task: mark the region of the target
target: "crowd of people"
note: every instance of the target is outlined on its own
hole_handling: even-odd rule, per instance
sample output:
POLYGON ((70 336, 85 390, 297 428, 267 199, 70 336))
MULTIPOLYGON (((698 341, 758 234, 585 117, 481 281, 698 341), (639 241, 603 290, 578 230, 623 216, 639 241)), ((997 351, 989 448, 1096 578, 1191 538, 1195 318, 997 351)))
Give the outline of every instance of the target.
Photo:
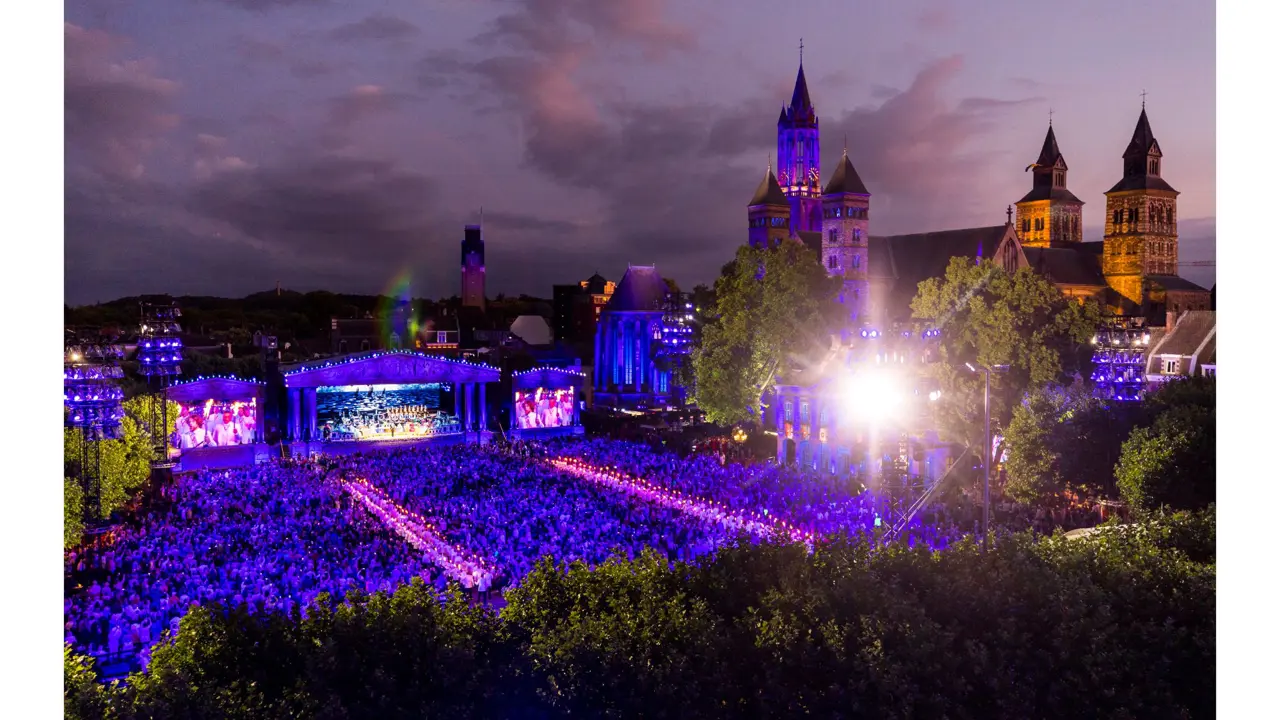
MULTIPOLYGON (((748 465, 728 462, 713 454, 697 454, 684 457, 657 450, 644 443, 602 439, 574 440, 552 441, 530 451, 551 458, 573 458, 603 469, 610 469, 738 512, 783 520, 819 537, 844 534, 875 534, 886 531, 904 511, 885 494, 868 491, 856 479, 802 468, 765 464, 748 465)), ((905 529, 903 537, 909 542, 926 541, 933 547, 944 547, 972 527, 962 520, 956 519, 943 507, 935 505, 924 509, 905 529)))
POLYGON ((209 471, 180 476, 161 492, 162 500, 116 529, 65 555, 69 587, 64 608, 66 640, 80 651, 100 657, 134 653, 145 666, 147 649, 165 630, 175 630, 182 615, 193 604, 246 605, 258 612, 303 610, 322 591, 339 598, 354 588, 367 592, 392 589, 416 576, 443 590, 445 577, 365 509, 355 504, 324 468, 308 463, 281 463, 230 470, 209 471))
MULTIPOLYGON (((539 443, 387 448, 317 461, 281 461, 250 467, 180 475, 124 524, 65 555, 69 589, 65 606, 66 640, 79 650, 101 657, 135 654, 145 666, 148 647, 176 625, 191 604, 245 605, 260 613, 302 611, 323 591, 341 599, 349 590, 389 591, 416 576, 440 590, 453 578, 480 599, 519 582, 543 557, 595 565, 618 553, 633 558, 648 546, 676 561, 693 561, 742 536, 768 537, 772 527, 806 543, 834 533, 879 533, 891 523, 883 500, 845 479, 770 465, 741 466, 710 456, 679 457, 636 442, 576 439, 539 443)), ((925 508, 903 537, 941 548, 961 534, 961 527, 939 507, 925 508)))
POLYGON ((566 562, 581 560, 594 566, 617 551, 634 558, 646 545, 666 554, 672 560, 693 560, 734 538, 737 532, 672 508, 664 507, 580 481, 552 467, 545 459, 493 446, 458 445, 453 447, 382 450, 344 458, 337 462, 337 473, 346 479, 364 479, 402 506, 420 515, 456 545, 491 561, 497 568, 493 589, 502 589, 520 581, 544 555, 566 562))

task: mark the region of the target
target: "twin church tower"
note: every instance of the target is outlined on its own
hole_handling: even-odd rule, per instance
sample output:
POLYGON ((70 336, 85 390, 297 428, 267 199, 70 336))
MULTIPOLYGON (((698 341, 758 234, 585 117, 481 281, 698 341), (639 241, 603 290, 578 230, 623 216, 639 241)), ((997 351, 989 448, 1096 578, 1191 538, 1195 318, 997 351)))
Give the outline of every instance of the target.
MULTIPOLYGON (((1049 248, 1076 251, 1097 270, 1096 293, 1118 315, 1140 314, 1153 303, 1152 288, 1189 283, 1178 278, 1177 191, 1161 178, 1162 153, 1149 124, 1144 104, 1134 134, 1123 155, 1123 178, 1106 193, 1106 222, 1103 242, 1082 242, 1082 201, 1067 189, 1068 168, 1050 124, 1039 158, 1026 169, 1032 173, 1032 189, 1018 202, 1016 223, 1010 218, 1019 248, 1049 248)), ((825 187, 821 185, 819 121, 800 64, 790 104, 781 109, 777 123, 777 174, 770 166, 749 204, 749 243, 755 247, 773 246, 785 240, 801 241, 818 253, 829 274, 845 279, 839 299, 854 324, 867 323, 870 298, 869 255, 869 216, 871 195, 845 152, 825 187)))

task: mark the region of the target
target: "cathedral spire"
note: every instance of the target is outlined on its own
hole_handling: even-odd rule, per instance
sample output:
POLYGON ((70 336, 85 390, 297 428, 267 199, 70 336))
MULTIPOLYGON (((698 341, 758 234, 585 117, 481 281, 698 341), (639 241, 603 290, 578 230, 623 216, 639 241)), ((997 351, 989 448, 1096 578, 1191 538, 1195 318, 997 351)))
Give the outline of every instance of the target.
POLYGON ((1154 148, 1155 152, 1159 154, 1159 149, 1145 111, 1145 101, 1142 109, 1131 140, 1125 151, 1124 157, 1128 158, 1132 156, 1144 157, 1154 148))
POLYGON ((810 97, 804 72, 803 64, 800 64, 789 108, 793 114, 798 114, 802 113, 813 114, 814 110, 810 97))
POLYGON ((1044 167, 1052 167, 1062 155, 1059 149, 1054 131, 1050 120, 1050 124, 1039 156, 1036 161, 1036 165, 1044 167))

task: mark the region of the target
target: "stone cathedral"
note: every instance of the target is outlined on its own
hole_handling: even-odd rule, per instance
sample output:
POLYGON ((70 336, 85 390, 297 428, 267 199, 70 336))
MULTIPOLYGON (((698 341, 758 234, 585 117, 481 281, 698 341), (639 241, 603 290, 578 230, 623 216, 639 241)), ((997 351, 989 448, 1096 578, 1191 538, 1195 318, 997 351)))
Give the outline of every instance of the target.
POLYGON ((952 257, 992 258, 1009 270, 1030 266, 1070 297, 1098 299, 1110 314, 1162 322, 1166 313, 1210 308, 1210 292, 1178 276, 1177 193, 1161 176, 1163 154, 1151 128, 1144 104, 1133 135, 1122 156, 1124 173, 1106 194, 1105 229, 1102 241, 1083 241, 1084 203, 1068 189, 1068 167, 1051 123, 1037 160, 1025 169, 1031 176, 1032 189, 1007 212, 1004 224, 893 236, 870 235, 871 195, 845 150, 825 187, 821 184, 819 119, 809 93, 801 62, 790 103, 781 109, 777 123, 777 173, 770 166, 748 205, 748 244, 765 248, 787 240, 802 242, 815 251, 830 274, 844 279, 839 301, 847 309, 851 327, 886 325, 910 320, 909 304, 921 279, 941 276, 952 257))

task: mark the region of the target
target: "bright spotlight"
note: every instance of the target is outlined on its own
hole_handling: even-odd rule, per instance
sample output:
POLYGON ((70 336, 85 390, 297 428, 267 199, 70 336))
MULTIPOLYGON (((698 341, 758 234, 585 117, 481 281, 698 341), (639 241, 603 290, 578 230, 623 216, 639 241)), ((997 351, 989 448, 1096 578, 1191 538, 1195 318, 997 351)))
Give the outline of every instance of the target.
POLYGON ((879 424, 895 419, 903 403, 905 395, 898 378, 890 372, 870 370, 864 370, 853 375, 847 380, 843 389, 843 399, 848 409, 856 419, 874 424, 879 424))

